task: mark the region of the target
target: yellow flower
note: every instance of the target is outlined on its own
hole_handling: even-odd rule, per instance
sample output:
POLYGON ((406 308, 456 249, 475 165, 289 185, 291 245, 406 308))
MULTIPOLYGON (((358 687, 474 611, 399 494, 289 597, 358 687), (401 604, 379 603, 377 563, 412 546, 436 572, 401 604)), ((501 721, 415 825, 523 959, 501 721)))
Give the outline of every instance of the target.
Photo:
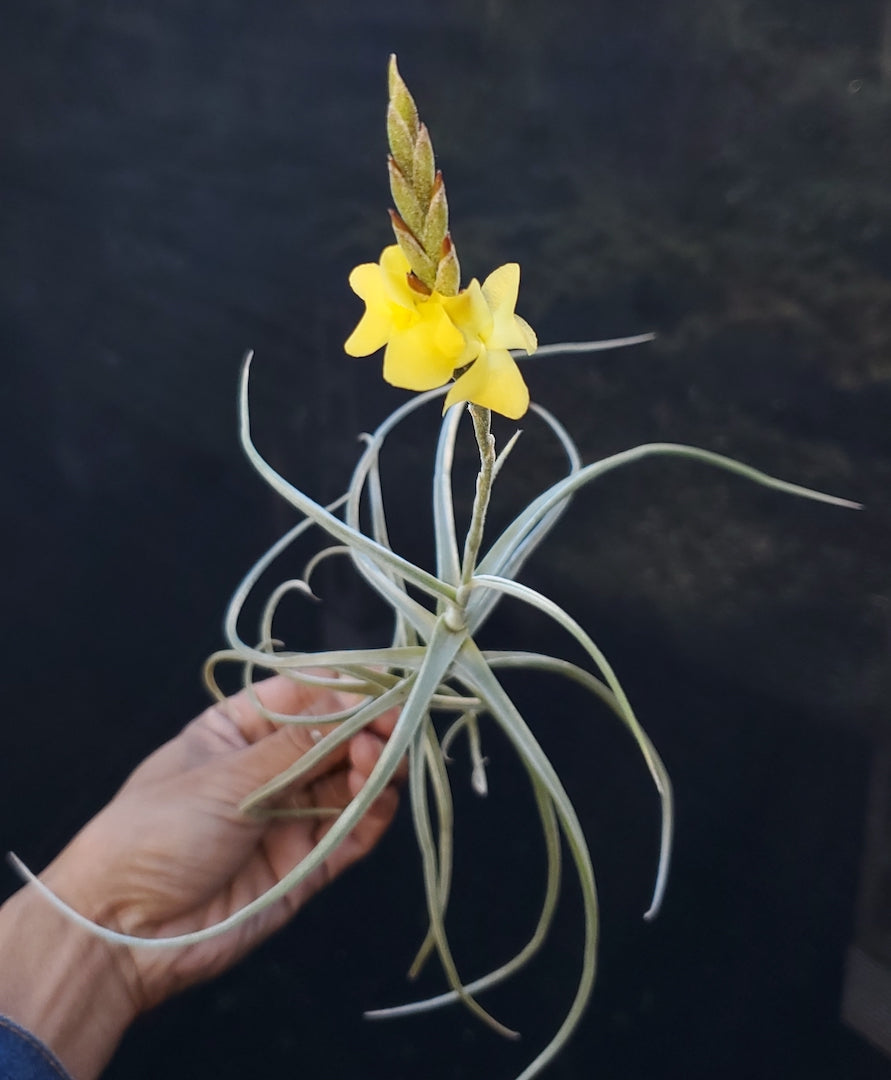
POLYGON ((488 276, 481 287, 476 278, 457 297, 444 299, 443 304, 455 325, 462 331, 466 342, 464 350, 455 367, 472 364, 456 381, 446 396, 444 410, 457 402, 468 401, 500 413, 512 419, 519 419, 528 409, 529 393, 518 367, 508 350, 521 348, 530 354, 537 348, 537 338, 531 327, 514 311, 519 289, 520 269, 517 263, 500 266, 488 276))
POLYGON ((432 389, 443 385, 450 379, 465 345, 465 339, 450 319, 443 306, 443 298, 437 291, 428 296, 412 288, 408 279, 410 264, 397 244, 383 249, 379 264, 362 264, 352 271, 349 282, 353 290, 366 304, 366 311, 345 344, 346 353, 353 356, 368 356, 386 344, 383 373, 386 381, 397 387, 417 391, 432 389))

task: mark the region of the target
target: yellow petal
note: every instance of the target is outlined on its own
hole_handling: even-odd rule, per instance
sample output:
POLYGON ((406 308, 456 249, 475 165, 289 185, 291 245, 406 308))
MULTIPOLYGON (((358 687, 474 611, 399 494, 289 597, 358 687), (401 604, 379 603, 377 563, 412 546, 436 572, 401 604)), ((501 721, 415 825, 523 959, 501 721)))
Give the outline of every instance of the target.
POLYGON ((522 317, 515 315, 514 320, 519 343, 516 345, 507 347, 522 348, 529 354, 533 353, 538 347, 537 335, 533 329, 522 317))
POLYGON ((373 309, 369 307, 354 330, 345 343, 344 348, 347 354, 355 357, 368 356, 380 349, 389 339, 392 328, 392 321, 386 313, 378 309, 373 309))
POLYGON ((476 339, 487 340, 493 325, 492 315, 477 278, 473 279, 467 287, 456 296, 445 298, 443 304, 453 322, 469 341, 476 339))
POLYGON ((465 338, 456 327, 446 312, 442 302, 444 298, 439 294, 434 293, 430 301, 420 304, 417 310, 423 322, 430 327, 432 337, 436 350, 451 362, 452 372, 458 365, 459 358, 465 349, 465 338))
POLYGON ((382 269, 385 273, 393 275, 406 274, 410 271, 410 265, 407 258, 398 244, 393 244, 388 246, 382 251, 379 262, 382 269))
POLYGON ((444 385, 455 370, 456 362, 464 347, 464 338, 451 322, 439 302, 427 301, 418 305, 419 322, 409 328, 392 334, 384 356, 384 379, 392 385, 418 391, 431 389, 444 385))
POLYGON ((347 353, 354 356, 368 356, 383 346, 394 332, 405 328, 417 320, 415 311, 416 299, 405 278, 410 265, 396 244, 382 251, 380 264, 369 263, 358 266, 350 274, 349 281, 351 288, 366 303, 366 312, 344 346, 347 353))
POLYGON ((517 366, 507 349, 484 349, 477 360, 452 386, 445 399, 444 410, 461 401, 467 401, 492 410, 513 419, 518 419, 525 414, 529 405, 529 391, 517 366))
POLYGON ((407 276, 411 268, 407 258, 400 247, 394 244, 389 246, 383 250, 380 260, 380 269, 384 286, 391 301, 404 307, 410 308, 414 307, 420 297, 413 291, 408 283, 407 276))
POLYGON ((515 314, 520 278, 520 268, 518 264, 512 263, 499 267, 488 276, 482 286, 482 293, 492 312, 494 326, 489 339, 490 346, 511 349, 521 348, 531 354, 537 347, 537 337, 527 322, 515 314))
POLYGON ((482 286, 482 293, 494 315, 505 308, 512 315, 517 304, 520 276, 520 266, 516 263, 510 263, 501 266, 488 275, 482 286))
POLYGON ((353 291, 368 304, 375 306, 384 306, 388 300, 386 288, 380 266, 373 263, 367 263, 356 267, 349 275, 349 284, 353 291))

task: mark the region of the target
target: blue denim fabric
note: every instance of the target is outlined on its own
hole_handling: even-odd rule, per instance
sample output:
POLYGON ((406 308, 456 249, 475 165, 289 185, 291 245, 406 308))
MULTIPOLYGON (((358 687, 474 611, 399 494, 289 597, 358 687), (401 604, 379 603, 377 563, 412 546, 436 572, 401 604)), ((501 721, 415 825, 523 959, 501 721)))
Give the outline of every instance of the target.
POLYGON ((50 1051, 30 1033, 6 1017, 0 1015, 0 1080, 71 1080, 70 1076, 50 1051))

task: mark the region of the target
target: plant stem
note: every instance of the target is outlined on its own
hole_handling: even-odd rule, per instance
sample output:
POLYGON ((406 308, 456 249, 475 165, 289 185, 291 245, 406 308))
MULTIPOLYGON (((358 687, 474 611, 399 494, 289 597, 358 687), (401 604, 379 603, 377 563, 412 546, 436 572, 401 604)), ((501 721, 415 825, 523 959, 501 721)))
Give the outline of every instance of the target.
POLYGON ((480 471, 477 478, 476 491, 471 520, 466 539, 462 567, 461 585, 469 585, 475 571, 477 559, 482 542, 486 514, 490 498, 496 457, 494 437, 491 433, 491 410, 470 403, 468 407, 472 419, 480 453, 480 471))

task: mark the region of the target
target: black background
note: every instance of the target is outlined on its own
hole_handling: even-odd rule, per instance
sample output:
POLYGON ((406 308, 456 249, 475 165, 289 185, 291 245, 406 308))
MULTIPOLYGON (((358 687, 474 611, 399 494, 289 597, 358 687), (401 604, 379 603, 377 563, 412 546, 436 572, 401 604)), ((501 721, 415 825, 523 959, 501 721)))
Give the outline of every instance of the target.
MULTIPOLYGON (((233 408, 240 355, 253 346, 255 428, 262 451, 294 482, 322 502, 341 492, 363 432, 406 397, 381 383, 378 361, 345 358, 341 345, 362 308, 346 287, 347 272, 388 244, 384 117, 386 55, 396 50, 444 169, 465 281, 511 259, 523 263, 520 309, 545 342, 658 331, 655 345, 590 357, 528 362, 532 395, 564 420, 588 461, 647 440, 687 441, 733 455, 782 477, 865 502, 859 514, 777 496, 687 462, 647 462, 586 491, 524 578, 567 606, 609 654, 672 774, 678 798, 677 849, 663 915, 644 925, 657 844, 657 801, 632 746, 607 715, 543 676, 509 683, 574 798, 599 872, 603 917, 600 981, 586 1019, 548 1076, 873 1078, 891 1074, 888 1062, 838 1021, 844 954, 852 936, 873 747, 888 732, 891 437, 891 196, 888 189, 891 86, 882 80, 882 2, 714 0, 373 2, 30 0, 5 7, 0 45, 0 318, 3 364, 6 715, 0 738, 0 844, 40 867, 109 796, 137 761, 207 703, 199 667, 221 641, 220 616, 239 575, 293 518, 240 457, 233 408)), ((547 954, 491 1000, 494 1012, 525 1035, 508 1046, 460 1010, 382 1025, 363 1022, 361 1010, 416 994, 401 977, 423 932, 423 899, 410 825, 404 814, 379 850, 234 972, 167 1005, 136 1025, 107 1076, 512 1077, 542 1046, 568 1006, 578 969, 579 903, 570 885, 547 954)), ((528 792, 506 745, 487 731, 491 792, 485 804, 465 792, 462 762, 455 766, 459 852, 451 934, 463 971, 500 961, 533 925, 544 868, 528 792)), ((396 440, 385 460, 394 546, 429 561, 428 489, 435 407, 396 440)), ((339 568, 322 580, 323 606, 291 611, 293 645, 384 643, 387 615, 339 568)), ((495 522, 559 474, 559 452, 532 420, 502 481, 495 522)), ((533 613, 506 604, 487 630, 486 645, 573 651, 533 613)))

